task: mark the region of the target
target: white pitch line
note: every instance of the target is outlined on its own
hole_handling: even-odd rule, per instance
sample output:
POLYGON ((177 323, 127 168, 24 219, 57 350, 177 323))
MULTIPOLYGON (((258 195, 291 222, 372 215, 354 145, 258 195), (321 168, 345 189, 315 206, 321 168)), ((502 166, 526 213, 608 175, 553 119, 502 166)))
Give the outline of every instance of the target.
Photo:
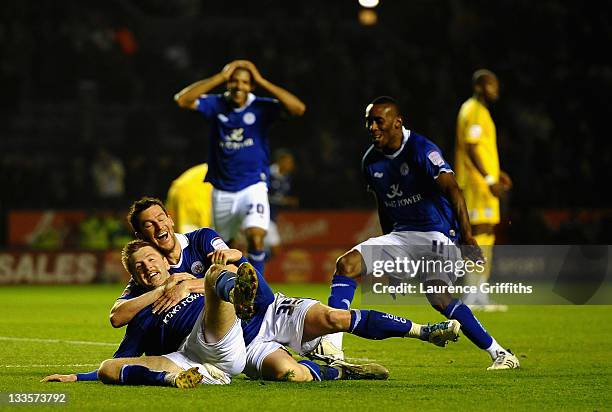
POLYGON ((0 336, 0 341, 17 341, 26 342, 49 343, 53 343, 72 344, 83 345, 106 346, 117 346, 117 343, 96 342, 92 341, 75 341, 71 340, 51 339, 29 338, 22 338, 14 337, 0 336))
POLYGON ((66 367, 97 367, 100 365, 98 364, 34 364, 30 365, 0 365, 0 368, 32 368, 37 367, 35 368, 42 367, 46 368, 53 367, 61 368, 66 367))

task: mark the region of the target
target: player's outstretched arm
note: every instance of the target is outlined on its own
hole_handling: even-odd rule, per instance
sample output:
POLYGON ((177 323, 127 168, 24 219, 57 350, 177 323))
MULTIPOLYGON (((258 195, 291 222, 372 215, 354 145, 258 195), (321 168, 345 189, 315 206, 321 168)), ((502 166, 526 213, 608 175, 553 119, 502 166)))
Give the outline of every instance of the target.
POLYGON ((237 64, 241 67, 248 69, 251 73, 256 84, 257 84, 269 93, 276 97, 285 108, 290 115, 295 116, 302 116, 306 110, 306 105, 295 95, 283 88, 274 84, 262 76, 255 65, 251 61, 245 60, 238 60, 237 64))
POLYGON ((204 94, 228 81, 231 75, 238 65, 237 61, 233 61, 225 66, 220 72, 210 77, 191 84, 175 94, 174 99, 180 108, 195 110, 197 109, 197 100, 200 95, 204 94))
POLYGON ((76 374, 53 374, 47 376, 43 378, 40 382, 60 382, 64 383, 71 382, 76 382, 77 378, 76 374))
POLYGON ((81 381, 97 381, 97 376, 98 370, 88 372, 84 373, 68 374, 55 374, 49 375, 43 378, 40 382, 56 382, 67 383, 81 381))

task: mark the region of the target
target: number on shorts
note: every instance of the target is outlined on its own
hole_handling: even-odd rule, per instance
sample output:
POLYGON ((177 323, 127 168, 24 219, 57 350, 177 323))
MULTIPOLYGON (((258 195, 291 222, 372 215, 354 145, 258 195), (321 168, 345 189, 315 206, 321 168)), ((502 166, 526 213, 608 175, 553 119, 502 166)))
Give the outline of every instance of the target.
POLYGON ((250 203, 252 204, 248 204, 248 208, 247 215, 249 215, 255 212, 261 215, 265 214, 264 213, 264 205, 260 203, 254 204, 250 203))
POLYGON ((290 298, 284 298, 280 303, 276 311, 276 315, 278 315, 282 313, 284 313, 288 316, 292 315, 297 305, 299 305, 303 301, 302 299, 290 298))

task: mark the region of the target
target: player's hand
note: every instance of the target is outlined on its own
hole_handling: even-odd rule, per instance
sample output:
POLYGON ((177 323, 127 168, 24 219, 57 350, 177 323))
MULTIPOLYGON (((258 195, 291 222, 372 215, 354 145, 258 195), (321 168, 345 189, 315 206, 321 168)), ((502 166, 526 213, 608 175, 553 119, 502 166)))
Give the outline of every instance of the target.
POLYGON ((238 62, 237 60, 236 60, 229 63, 224 66, 221 72, 221 74, 226 82, 230 79, 231 76, 235 69, 239 67, 238 62))
POLYGON ((248 60, 238 60, 239 67, 244 68, 250 71, 253 78, 253 80, 256 84, 260 84, 264 81, 263 77, 255 65, 255 64, 248 60))
POLYGON ((69 374, 65 375, 59 374, 54 374, 46 376, 39 382, 60 382, 64 383, 71 382, 76 382, 77 378, 76 374, 69 374))
POLYGON ((500 170, 499 175, 499 182, 502 186, 505 191, 507 191, 511 189, 513 185, 513 183, 511 179, 507 173, 503 171, 500 170))
POLYGON ((500 182, 497 182, 489 186, 489 189, 492 195, 493 195, 498 198, 500 198, 504 195, 505 191, 504 187, 503 186, 500 182))
POLYGON ((482 251, 474 237, 467 237, 462 240, 460 247, 463 257, 476 263, 479 262, 486 262, 482 251))
POLYGON ((152 312, 155 314, 161 313, 169 309, 177 304, 186 297, 190 295, 190 290, 187 284, 183 282, 184 283, 179 283, 172 287, 166 289, 161 297, 156 300, 153 304, 152 312))
POLYGON ((196 279, 194 278, 196 277, 191 274, 184 272, 180 272, 182 273, 176 273, 171 275, 166 281, 164 285, 164 291, 165 291, 172 288, 178 284, 179 283, 185 280, 196 279))
POLYGON ((211 264, 217 264, 226 265, 230 262, 234 262, 242 258, 242 252, 236 249, 219 249, 221 250, 216 250, 212 252, 207 255, 211 262, 211 264))

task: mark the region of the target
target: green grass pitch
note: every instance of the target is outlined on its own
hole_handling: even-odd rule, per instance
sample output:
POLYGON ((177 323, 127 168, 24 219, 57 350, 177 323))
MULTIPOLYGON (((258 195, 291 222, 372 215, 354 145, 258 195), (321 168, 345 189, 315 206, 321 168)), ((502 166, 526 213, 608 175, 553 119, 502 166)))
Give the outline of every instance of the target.
MULTIPOLYGON (((241 376, 228 386, 202 386, 194 390, 179 390, 175 388, 108 386, 95 382, 69 383, 38 383, 46 374, 90 371, 105 358, 111 357, 123 334, 123 329, 113 329, 108 321, 108 310, 124 285, 94 285, 88 286, 12 286, 0 288, 3 315, 0 321, 0 388, 3 398, 0 409, 7 410, 153 410, 233 410, 251 411, 286 410, 382 411, 425 410, 515 410, 564 410, 599 411, 612 409, 612 329, 609 324, 612 306, 512 306, 508 313, 484 313, 477 316, 500 343, 514 350, 523 365, 521 370, 491 372, 485 370, 490 363, 488 355, 471 344, 465 337, 443 349, 413 339, 394 339, 383 341, 369 341, 350 336, 345 337, 345 348, 350 357, 372 360, 385 365, 391 372, 389 381, 320 382, 303 384, 251 381, 241 376), (37 393, 66 392, 69 403, 59 406, 16 406, 6 403, 7 393, 37 393)), ((411 306, 381 306, 373 308, 408 317, 422 323, 441 320, 442 316, 426 305, 411 306)), ((325 300, 329 288, 325 285, 275 285, 287 295, 307 296, 325 300)))

